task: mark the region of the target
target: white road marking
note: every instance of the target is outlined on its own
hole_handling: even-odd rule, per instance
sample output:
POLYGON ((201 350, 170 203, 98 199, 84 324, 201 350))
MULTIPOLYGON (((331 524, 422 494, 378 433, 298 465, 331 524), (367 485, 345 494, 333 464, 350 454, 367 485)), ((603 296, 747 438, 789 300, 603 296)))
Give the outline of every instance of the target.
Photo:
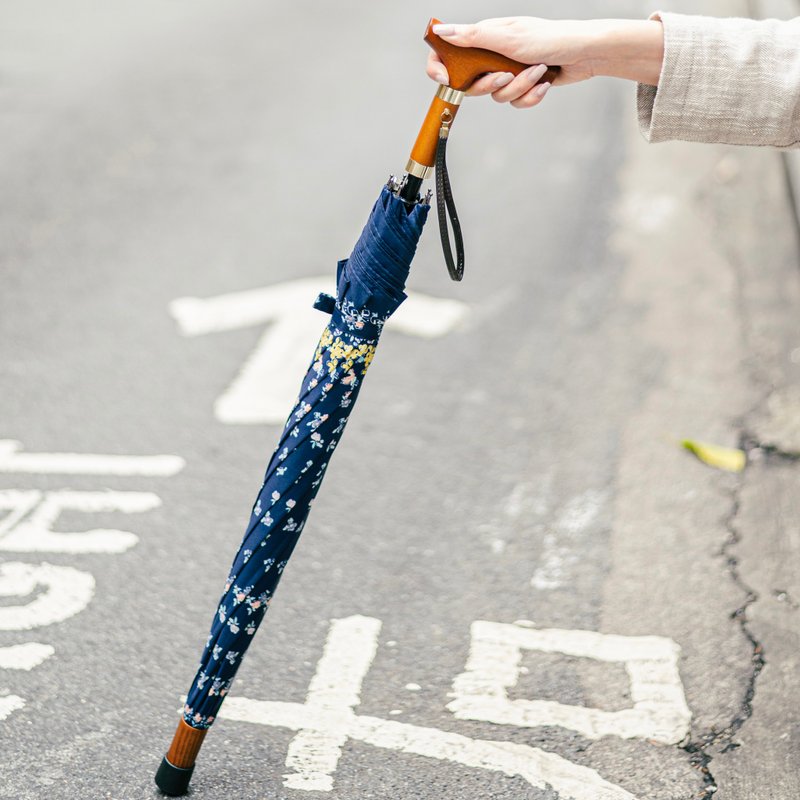
POLYGON ((687 705, 678 669, 679 646, 670 639, 654 636, 631 637, 584 631, 533 628, 478 620, 471 627, 472 640, 466 671, 455 678, 452 695, 455 699, 446 706, 458 718, 521 727, 558 726, 576 731, 593 740, 609 735, 625 738, 642 738, 669 744, 680 742, 689 731, 691 713, 687 705), (612 712, 549 701, 510 700, 506 691, 517 684, 523 650, 562 654, 624 664, 630 680, 633 708, 612 712))
MULTIPOLYGON (((360 701, 361 684, 375 656, 381 624, 380 620, 361 616, 355 616, 333 621, 323 654, 309 687, 305 707, 348 718, 360 701)), ((332 791, 333 778, 347 735, 341 731, 326 731, 310 728, 300 730, 289 745, 286 765, 293 769, 295 773, 284 775, 286 788, 311 791, 332 791)))
POLYGON ((530 746, 490 740, 475 740, 459 734, 367 716, 349 715, 309 707, 304 704, 254 700, 240 697, 229 697, 219 714, 220 718, 294 730, 313 730, 336 737, 342 736, 383 749, 455 763, 468 767, 499 772, 511 777, 519 776, 532 786, 544 789, 549 787, 558 792, 562 800, 636 800, 635 796, 603 779, 595 770, 574 764, 559 756, 530 746))
POLYGON ((39 586, 46 586, 46 591, 38 595, 28 605, 0 606, 0 630, 11 631, 29 630, 61 622, 81 612, 90 602, 94 592, 95 582, 91 574, 69 567, 57 566, 46 563, 35 565, 19 562, 0 563, 0 597, 23 597, 34 593, 39 586))
POLYGON ((1 721, 7 718, 14 712, 24 707, 25 703, 24 699, 15 695, 0 696, 0 721, 1 721))
POLYGON ((175 455, 140 456, 106 455, 62 453, 29 453, 19 452, 22 444, 13 440, 0 440, 0 473, 64 474, 75 475, 138 476, 167 477, 177 474, 185 467, 185 460, 175 455))
POLYGON ((112 491, 94 492, 64 490, 51 492, 7 490, 0 492, 0 509, 11 512, 0 521, 0 551, 21 552, 84 553, 122 553, 134 546, 139 538, 131 532, 113 529, 99 529, 77 532, 54 531, 53 527, 62 511, 69 510, 86 513, 119 512, 128 514, 148 511, 161 506, 161 499, 153 493, 112 491))
POLYGON ((543 537, 543 550, 540 558, 541 562, 531 579, 531 586, 541 590, 550 590, 558 588, 566 584, 569 577, 568 569, 579 561, 579 537, 594 522, 606 500, 606 493, 598 490, 589 490, 567 502, 556 520, 552 530, 543 537))
POLYGON ((52 646, 38 643, 26 643, 18 645, 9 646, 0 648, 0 669, 11 669, 29 671, 42 663, 56 652, 52 646))
POLYGON ((617 213, 622 227, 637 229, 642 233, 651 234, 666 226, 679 206, 678 199, 674 195, 639 192, 630 192, 625 196, 624 201, 617 213))
MULTIPOLYGON (((12 552, 97 553, 122 553, 134 546, 139 539, 131 532, 113 529, 98 529, 76 532, 56 531, 54 527, 63 511, 140 513, 159 507, 162 501, 154 493, 110 491, 95 492, 67 490, 49 491, 0 489, 0 551, 12 552)), ((30 597, 29 602, 19 605, 0 605, 0 630, 25 631, 64 621, 85 609, 93 598, 95 582, 91 574, 71 568, 44 563, 37 565, 15 562, 0 563, 0 597, 30 597)), ((0 473, 47 474, 136 477, 170 477, 185 468, 185 460, 175 455, 137 456, 62 453, 24 453, 20 441, 0 438, 0 473)), ((0 670, 33 670, 54 654, 54 648, 46 644, 30 642, 0 648, 0 670)), ((11 694, 0 697, 0 722, 25 706, 24 698, 11 694)))
MULTIPOLYGON (((297 771, 284 777, 287 788, 311 791, 332 791, 334 774, 345 742, 350 739, 384 749, 431 758, 520 777, 536 788, 552 788, 565 800, 637 800, 629 792, 606 781, 595 770, 574 764, 559 756, 530 746, 487 740, 477 740, 451 732, 355 714, 363 679, 374 657, 381 623, 375 619, 357 616, 334 621, 315 675, 310 684, 307 700, 304 704, 256 700, 230 696, 219 713, 221 718, 299 731, 290 746, 286 764, 297 771)), ((526 634, 540 632, 522 629, 526 634)))
POLYGON ((0 541, 10 531, 41 501, 43 494, 36 490, 5 490, 0 492, 0 510, 9 512, 0 520, 0 541))
MULTIPOLYGON (((214 407, 216 418, 227 424, 279 424, 284 422, 289 409, 296 398, 299 382, 308 366, 310 355, 319 338, 323 316, 311 306, 318 292, 333 292, 329 276, 285 282, 271 286, 204 299, 190 297, 180 298, 170 303, 169 309, 184 336, 195 336, 259 325, 270 325, 225 392, 217 400, 214 407)), ((455 328, 469 314, 469 307, 457 301, 410 293, 408 298, 388 323, 386 327, 416 337, 431 338, 443 336, 455 328)))

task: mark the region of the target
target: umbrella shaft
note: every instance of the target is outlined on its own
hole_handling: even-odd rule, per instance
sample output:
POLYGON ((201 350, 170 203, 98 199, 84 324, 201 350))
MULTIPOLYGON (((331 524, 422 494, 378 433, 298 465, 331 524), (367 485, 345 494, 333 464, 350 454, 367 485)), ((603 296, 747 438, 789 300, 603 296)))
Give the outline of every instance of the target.
POLYGON ((423 179, 410 174, 406 174, 401 184, 398 195, 400 199, 409 204, 415 204, 418 200, 419 194, 422 187, 423 179))

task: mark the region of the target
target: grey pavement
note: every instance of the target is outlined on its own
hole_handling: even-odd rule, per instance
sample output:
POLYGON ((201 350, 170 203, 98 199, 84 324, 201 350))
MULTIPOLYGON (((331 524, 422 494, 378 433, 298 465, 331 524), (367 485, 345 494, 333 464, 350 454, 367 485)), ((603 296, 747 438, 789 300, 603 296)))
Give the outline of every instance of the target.
MULTIPOLYGON (((357 714, 410 726, 405 732, 450 732, 504 752, 552 754, 639 800, 794 798, 800 774, 797 477, 800 364, 798 237, 783 158, 773 151, 681 144, 647 146, 636 131, 632 87, 599 81, 553 92, 539 112, 526 114, 474 100, 458 116, 448 156, 468 248, 465 281, 448 281, 432 218, 412 269, 411 291, 464 303, 470 310, 462 326, 435 340, 386 331, 368 382, 265 624, 244 663, 231 698, 303 704, 333 620, 361 615, 382 621, 376 655, 362 684, 357 714), (449 710, 455 677, 465 672, 474 622, 500 623, 519 634, 542 628, 672 640, 680 647, 679 678, 691 718, 685 737, 667 744, 655 736, 589 735, 564 725, 461 719, 449 710), (749 450, 749 465, 740 476, 711 470, 677 446, 686 436, 749 450)), ((420 35, 428 16, 471 19, 504 13, 565 14, 564 4, 508 2, 286 4, 68 1, 0 5, 0 440, 16 440, 25 452, 181 457, 186 466, 171 476, 0 471, 0 699, 23 699, 0 723, 0 799, 135 800, 158 797, 151 778, 167 746, 278 426, 224 424, 213 407, 264 333, 259 325, 193 338, 182 336, 168 308, 180 296, 207 298, 329 273, 349 251, 387 174, 401 171, 430 96, 420 35), (14 532, 12 501, 67 491, 157 497, 145 511, 64 509, 52 525, 57 531, 126 530, 139 540, 123 552, 69 552, 2 542, 14 532), (2 660, 7 648, 35 642, 53 651, 29 670, 2 660), (95 583, 80 611, 58 618, 78 596, 82 574, 95 583), (48 607, 48 574, 65 580, 61 603, 48 607)), ((326 792, 286 786, 292 729, 220 718, 208 736, 193 780, 193 798, 474 798, 566 800, 570 793, 517 775, 348 739, 326 792)), ((622 663, 532 649, 522 653, 510 697, 616 713, 637 701, 622 663)), ((573 3, 571 15, 640 17, 653 9, 639 1, 573 3)), ((749 13, 748 3, 662 3, 663 7, 709 14, 749 13)))

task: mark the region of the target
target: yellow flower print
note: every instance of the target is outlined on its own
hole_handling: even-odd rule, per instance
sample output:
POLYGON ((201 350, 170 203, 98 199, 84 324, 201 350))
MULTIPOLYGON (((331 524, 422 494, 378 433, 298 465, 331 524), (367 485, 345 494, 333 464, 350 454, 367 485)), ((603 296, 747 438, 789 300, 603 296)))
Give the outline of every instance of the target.
POLYGON ((322 335, 316 352, 314 361, 320 365, 318 371, 321 375, 323 362, 329 375, 333 376, 340 369, 345 374, 354 368, 354 364, 363 364, 363 373, 367 370, 373 359, 376 347, 374 343, 349 344, 339 336, 334 336, 330 329, 326 329, 322 335))

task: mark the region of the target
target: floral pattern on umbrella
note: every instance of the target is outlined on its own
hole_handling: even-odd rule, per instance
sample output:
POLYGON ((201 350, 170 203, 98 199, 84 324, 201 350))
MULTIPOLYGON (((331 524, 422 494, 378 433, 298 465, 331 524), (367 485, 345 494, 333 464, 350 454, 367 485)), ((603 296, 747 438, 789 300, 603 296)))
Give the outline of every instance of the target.
POLYGON ((425 203, 410 207, 384 188, 349 259, 338 263, 336 299, 322 294, 314 305, 332 316, 322 334, 296 404, 289 417, 269 464, 241 545, 233 563, 211 630, 184 708, 184 720, 193 728, 206 729, 212 724, 270 602, 307 519, 333 453, 340 440, 372 359, 385 322, 405 299, 405 281, 429 209, 425 203))

